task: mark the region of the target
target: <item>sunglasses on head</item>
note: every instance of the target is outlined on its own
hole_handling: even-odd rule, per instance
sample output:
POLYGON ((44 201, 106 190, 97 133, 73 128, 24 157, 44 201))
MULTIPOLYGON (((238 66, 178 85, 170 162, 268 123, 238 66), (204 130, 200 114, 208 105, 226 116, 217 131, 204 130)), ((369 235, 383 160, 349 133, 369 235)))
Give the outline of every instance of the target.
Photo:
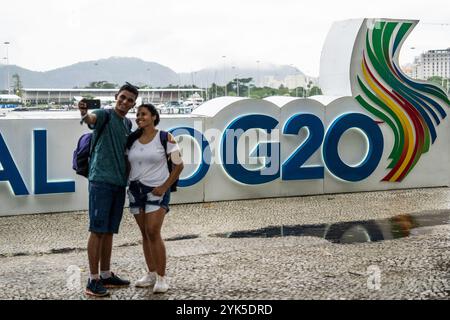
POLYGON ((125 85, 128 86, 129 86, 138 90, 141 89, 139 87, 132 84, 128 82, 125 82, 125 85))

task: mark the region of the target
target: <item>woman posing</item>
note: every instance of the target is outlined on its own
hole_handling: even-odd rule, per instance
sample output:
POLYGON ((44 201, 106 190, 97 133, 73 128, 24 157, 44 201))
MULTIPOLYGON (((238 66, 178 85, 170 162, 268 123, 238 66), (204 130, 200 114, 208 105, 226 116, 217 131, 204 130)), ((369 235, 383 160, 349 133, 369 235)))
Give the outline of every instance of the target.
POLYGON ((129 136, 127 147, 128 151, 128 159, 130 166, 130 172, 129 176, 130 184, 128 192, 130 203, 130 211, 134 216, 142 234, 144 255, 149 272, 135 283, 136 287, 148 287, 153 285, 153 293, 163 293, 167 291, 169 286, 165 277, 166 263, 166 250, 161 234, 161 229, 165 215, 169 210, 171 186, 177 181, 180 174, 183 169, 183 165, 178 146, 172 135, 156 128, 160 120, 158 112, 152 104, 144 104, 138 107, 137 120, 138 129, 129 136), (169 172, 170 158, 172 165, 169 172))

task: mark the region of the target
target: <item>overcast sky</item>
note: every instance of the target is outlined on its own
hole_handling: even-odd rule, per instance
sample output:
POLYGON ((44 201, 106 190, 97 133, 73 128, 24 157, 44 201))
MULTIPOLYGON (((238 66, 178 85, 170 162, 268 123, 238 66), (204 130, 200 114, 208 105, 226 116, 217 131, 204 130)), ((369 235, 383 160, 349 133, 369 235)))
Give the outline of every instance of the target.
MULTIPOLYGON (((378 0, 333 1, 313 0, 306 1, 294 0, 190 0, 186 1, 164 0, 14 0, 2 4, 0 14, 0 42, 10 41, 8 52, 9 62, 36 71, 45 71, 83 61, 100 59, 115 56, 135 57, 164 64, 177 72, 191 72, 208 66, 239 65, 244 61, 256 67, 256 61, 293 65, 309 75, 318 76, 321 49, 328 31, 333 21, 355 18, 372 17, 419 19, 421 21, 404 44, 400 60, 402 64, 413 60, 413 56, 426 49, 441 49, 450 47, 450 14, 448 0, 412 0, 408 1, 378 0)), ((0 55, 6 56, 6 48, 1 44, 0 55)))

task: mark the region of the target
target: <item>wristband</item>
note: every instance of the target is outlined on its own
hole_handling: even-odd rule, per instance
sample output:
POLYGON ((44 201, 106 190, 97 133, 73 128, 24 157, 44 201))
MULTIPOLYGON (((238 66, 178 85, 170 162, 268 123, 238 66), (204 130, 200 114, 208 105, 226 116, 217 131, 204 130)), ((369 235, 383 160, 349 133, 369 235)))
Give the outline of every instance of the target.
POLYGON ((87 113, 83 116, 82 117, 80 121, 80 124, 83 124, 84 120, 88 115, 88 113, 87 113))

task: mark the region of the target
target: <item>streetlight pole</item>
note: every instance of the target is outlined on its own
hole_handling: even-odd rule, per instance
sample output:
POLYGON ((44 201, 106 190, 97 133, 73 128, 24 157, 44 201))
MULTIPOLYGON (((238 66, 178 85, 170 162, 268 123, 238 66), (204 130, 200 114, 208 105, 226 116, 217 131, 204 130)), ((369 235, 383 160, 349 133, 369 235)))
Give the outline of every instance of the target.
MULTIPOLYGON (((6 69, 7 69, 6 67, 7 65, 7 61, 6 63, 7 58, 6 57, 2 57, 2 64, 4 64, 5 68, 6 69)), ((7 77, 5 73, 4 85, 7 86, 7 77)))
MULTIPOLYGON (((293 65, 295 64, 290 64, 291 67, 295 69, 295 72, 293 82, 295 84, 296 92, 296 97, 297 95, 297 68, 293 65)), ((290 94, 290 90, 287 84, 285 85, 287 86, 289 90, 289 94, 290 94)))
MULTIPOLYGON (((239 96, 239 84, 238 75, 239 74, 235 73, 236 83, 236 95, 239 96)), ((235 71, 236 71, 236 67, 234 66, 232 66, 232 70, 235 71)))
POLYGON ((148 74, 148 84, 150 88, 151 86, 151 81, 150 83, 151 77, 151 72, 150 68, 147 68, 146 70, 148 74))
POLYGON ((178 96, 178 101, 179 101, 181 100, 180 95, 181 78, 180 74, 179 73, 178 76, 178 83, 177 90, 178 88, 178 93, 177 98, 178 96))
POLYGON ((256 61, 257 65, 257 79, 256 83, 257 81, 256 86, 259 87, 260 85, 260 77, 259 66, 260 60, 258 60, 256 61))
MULTIPOLYGON (((217 70, 215 70, 214 73, 214 80, 215 88, 214 86, 215 91, 214 98, 217 98, 217 70)), ((211 94, 212 96, 212 91, 211 94)), ((211 88, 212 90, 212 87, 211 88)))
POLYGON ((298 97, 298 86, 300 85, 299 81, 300 83, 299 78, 300 70, 297 68, 295 68, 296 72, 295 79, 296 93, 296 97, 298 97))
POLYGON ((8 47, 10 43, 11 42, 6 41, 6 42, 3 43, 6 45, 6 57, 7 67, 6 65, 7 69, 7 84, 8 94, 10 94, 10 87, 9 70, 9 60, 8 47))
POLYGON ((225 61, 226 57, 225 55, 221 57, 225 60, 223 60, 224 76, 224 96, 227 96, 227 89, 226 74, 226 66, 225 61))

